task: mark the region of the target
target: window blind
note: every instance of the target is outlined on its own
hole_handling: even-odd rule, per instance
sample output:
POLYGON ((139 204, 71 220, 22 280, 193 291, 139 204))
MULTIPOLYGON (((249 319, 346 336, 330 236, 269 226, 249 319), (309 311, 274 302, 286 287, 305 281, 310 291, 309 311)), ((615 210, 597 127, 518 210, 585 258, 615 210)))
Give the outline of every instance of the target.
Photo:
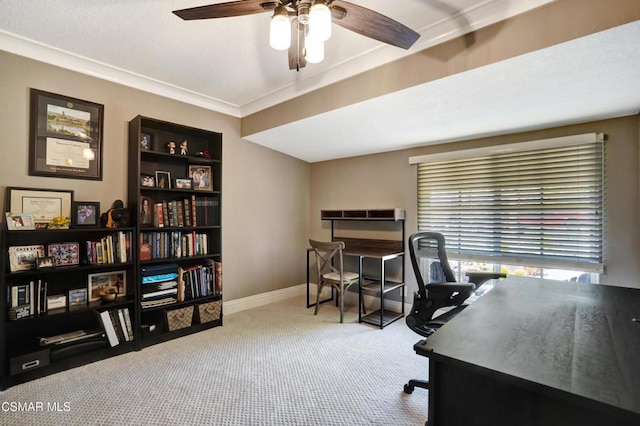
POLYGON ((446 238, 447 253, 453 253, 453 258, 557 268, 571 268, 600 273, 602 269, 604 158, 604 142, 592 143, 487 155, 469 158, 418 164, 418 229, 442 232, 446 238))

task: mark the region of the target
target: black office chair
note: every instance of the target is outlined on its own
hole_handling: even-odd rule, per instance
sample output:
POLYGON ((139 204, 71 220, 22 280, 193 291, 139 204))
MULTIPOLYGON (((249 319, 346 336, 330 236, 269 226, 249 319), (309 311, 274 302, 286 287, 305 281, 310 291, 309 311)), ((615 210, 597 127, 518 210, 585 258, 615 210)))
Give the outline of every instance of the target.
MULTIPOLYGON (((506 274, 489 272, 466 272, 470 283, 458 283, 448 261, 445 248, 445 239, 442 234, 434 232, 419 232, 412 234, 409 238, 409 251, 412 265, 418 286, 418 291, 414 293, 414 301, 410 312, 406 318, 407 325, 416 333, 427 338, 448 321, 468 306, 462 303, 477 289, 489 279, 505 278, 506 274), (437 310, 447 307, 453 308, 433 318, 437 310), (429 264, 420 265, 419 260, 426 260, 429 264), (422 270, 428 271, 427 277, 423 276, 422 270)), ((412 394, 415 387, 429 389, 429 381, 413 379, 403 386, 406 394, 412 394)))

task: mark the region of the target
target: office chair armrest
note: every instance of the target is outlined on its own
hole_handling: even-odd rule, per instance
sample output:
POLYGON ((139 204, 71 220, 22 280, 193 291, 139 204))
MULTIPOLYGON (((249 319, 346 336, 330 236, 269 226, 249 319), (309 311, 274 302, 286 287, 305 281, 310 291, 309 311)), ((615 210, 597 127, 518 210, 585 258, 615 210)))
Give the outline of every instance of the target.
POLYGON ((506 273, 494 272, 469 271, 464 274, 468 277, 468 281, 475 284, 477 290, 481 286, 487 281, 493 279, 506 278, 507 274, 506 273))
POLYGON ((474 283, 437 283, 433 284, 428 284, 425 289, 429 292, 439 294, 449 293, 452 294, 456 292, 471 292, 475 290, 476 286, 474 283))
POLYGON ((461 304, 475 291, 476 287, 474 283, 441 283, 437 284, 430 284, 425 287, 429 295, 428 297, 437 300, 449 299, 449 303, 442 304, 442 302, 438 303, 441 306, 457 306, 461 304))

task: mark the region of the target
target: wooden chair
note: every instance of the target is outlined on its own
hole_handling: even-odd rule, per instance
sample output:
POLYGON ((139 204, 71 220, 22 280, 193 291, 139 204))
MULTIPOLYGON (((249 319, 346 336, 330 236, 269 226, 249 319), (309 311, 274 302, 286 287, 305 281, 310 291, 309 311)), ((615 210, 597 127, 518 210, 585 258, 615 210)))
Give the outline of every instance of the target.
POLYGON ((340 322, 343 323, 344 311, 344 296, 349 287, 359 283, 360 276, 354 272, 344 271, 343 252, 345 245, 344 241, 326 242, 317 241, 309 239, 309 242, 315 254, 318 281, 316 301, 314 315, 317 315, 320 304, 320 295, 324 286, 328 284, 336 290, 340 309, 340 322))

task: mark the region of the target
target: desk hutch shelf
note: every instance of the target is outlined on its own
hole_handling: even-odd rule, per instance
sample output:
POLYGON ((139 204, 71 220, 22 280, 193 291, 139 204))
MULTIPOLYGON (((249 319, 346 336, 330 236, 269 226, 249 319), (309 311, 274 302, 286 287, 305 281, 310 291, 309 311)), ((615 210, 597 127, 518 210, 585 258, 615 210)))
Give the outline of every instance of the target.
POLYGON ((404 316, 405 283, 404 258, 405 224, 405 213, 404 209, 392 209, 344 210, 321 210, 321 219, 331 221, 331 241, 345 241, 345 256, 358 257, 358 271, 360 276, 359 295, 359 301, 367 294, 373 294, 379 296, 380 306, 378 310, 365 314, 362 310, 362 303, 359 302, 359 322, 363 322, 376 325, 382 328, 404 316), (362 238, 347 238, 336 235, 335 221, 393 222, 397 223, 401 237, 397 240, 386 240, 362 238), (393 263, 398 263, 401 275, 400 280, 394 279, 387 274, 388 266, 393 263), (370 274, 365 272, 364 262, 378 262, 377 274, 370 274), (398 311, 389 308, 389 299, 396 294, 396 302, 401 303, 398 311))

